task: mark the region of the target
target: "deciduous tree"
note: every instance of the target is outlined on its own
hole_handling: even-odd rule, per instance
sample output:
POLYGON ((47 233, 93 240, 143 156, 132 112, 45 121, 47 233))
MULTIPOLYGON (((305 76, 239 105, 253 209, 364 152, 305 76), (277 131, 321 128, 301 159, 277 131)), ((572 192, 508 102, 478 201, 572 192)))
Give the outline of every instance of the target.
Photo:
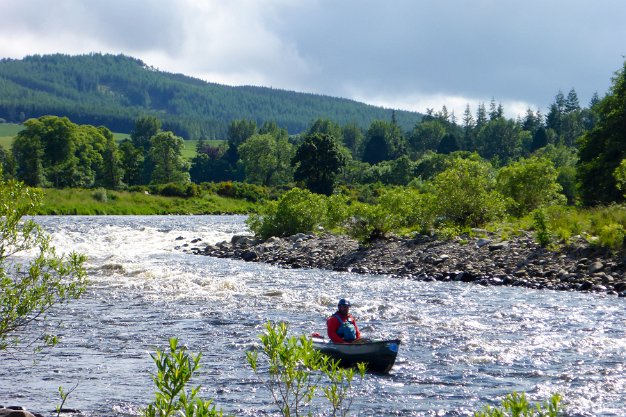
POLYGON ((150 155, 155 165, 152 175, 151 182, 155 184, 178 183, 184 183, 189 182, 190 178, 188 173, 189 165, 182 156, 182 150, 184 146, 184 140, 168 131, 158 133, 152 137, 151 142, 150 155))
POLYGON ((292 164, 295 168, 294 179, 297 181, 303 181, 309 190, 315 193, 328 195, 332 194, 337 175, 341 172, 345 165, 345 157, 340 150, 338 145, 334 138, 328 134, 318 133, 306 136, 304 141, 298 148, 292 160, 292 164))
POLYGON ((46 330, 45 325, 48 321, 48 315, 54 307, 79 297, 85 288, 86 282, 84 266, 85 256, 74 253, 62 256, 57 255, 48 235, 31 219, 24 219, 25 216, 34 214, 36 209, 41 203, 41 191, 26 186, 22 183, 14 180, 4 181, 0 169, 0 250, 0 352, 27 346, 37 349, 56 344, 57 338, 46 330), (33 332, 32 327, 38 322, 43 325, 33 332), (33 255, 23 257, 28 251, 33 255))

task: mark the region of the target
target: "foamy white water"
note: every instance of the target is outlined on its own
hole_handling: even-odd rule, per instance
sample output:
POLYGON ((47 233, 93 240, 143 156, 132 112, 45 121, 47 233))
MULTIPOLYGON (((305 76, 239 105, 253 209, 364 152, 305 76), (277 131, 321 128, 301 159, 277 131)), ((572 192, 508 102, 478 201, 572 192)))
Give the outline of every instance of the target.
POLYGON ((349 297, 363 333, 372 337, 400 337, 403 342, 396 365, 389 376, 368 375, 353 405, 354 416, 465 416, 512 391, 525 391, 532 400, 545 399, 555 391, 565 396, 570 416, 623 416, 626 405, 626 315, 625 300, 601 295, 495 287, 487 288, 460 283, 426 283, 374 275, 361 275, 314 270, 286 270, 266 265, 191 255, 175 248, 196 238, 210 244, 247 232, 242 216, 135 216, 49 217, 36 218, 51 234, 59 250, 86 252, 91 285, 87 294, 56 314, 64 323, 62 342, 34 368, 27 357, 3 357, 0 369, 0 404, 20 404, 39 412, 53 410, 58 401, 57 387, 78 385, 65 406, 82 409, 87 416, 136 415, 154 396, 149 372, 154 369, 148 353, 156 346, 165 347, 169 336, 176 336, 193 351, 203 352, 203 368, 195 383, 203 385, 203 397, 210 398, 228 414, 253 416, 274 414, 269 398, 245 363, 245 351, 255 344, 266 320, 287 321, 293 335, 323 332, 325 315, 332 313, 338 298, 349 297))

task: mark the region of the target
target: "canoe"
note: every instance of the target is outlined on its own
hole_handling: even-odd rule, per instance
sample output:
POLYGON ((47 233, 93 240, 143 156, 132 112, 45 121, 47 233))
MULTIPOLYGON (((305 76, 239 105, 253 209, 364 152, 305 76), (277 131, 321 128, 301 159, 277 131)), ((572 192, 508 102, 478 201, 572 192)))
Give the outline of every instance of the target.
POLYGON ((391 369, 395 361, 401 341, 397 339, 391 340, 368 340, 358 341, 354 343, 338 344, 331 342, 319 337, 312 338, 314 348, 331 357, 340 361, 341 367, 352 367, 361 362, 365 363, 368 372, 381 373, 388 373, 391 369))

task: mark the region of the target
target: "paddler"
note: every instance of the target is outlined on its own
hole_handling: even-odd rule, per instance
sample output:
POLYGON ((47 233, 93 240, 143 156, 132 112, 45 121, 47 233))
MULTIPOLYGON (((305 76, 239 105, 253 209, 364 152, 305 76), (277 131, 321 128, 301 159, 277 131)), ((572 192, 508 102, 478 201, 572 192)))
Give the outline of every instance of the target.
POLYGON ((361 338, 355 319, 349 312, 351 305, 349 301, 343 298, 338 301, 338 310, 331 316, 327 320, 327 333, 332 342, 337 343, 351 343, 361 338))

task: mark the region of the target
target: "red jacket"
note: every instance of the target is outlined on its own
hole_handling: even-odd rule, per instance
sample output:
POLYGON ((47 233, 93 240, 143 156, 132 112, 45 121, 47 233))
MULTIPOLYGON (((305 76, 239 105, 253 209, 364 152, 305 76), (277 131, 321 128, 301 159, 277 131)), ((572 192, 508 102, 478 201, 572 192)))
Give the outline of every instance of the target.
MULTIPOLYGON (((333 315, 327 319, 327 333, 329 338, 335 343, 350 343, 343 340, 337 333, 337 331, 342 324, 335 315, 333 315)), ((338 312, 334 313, 340 316, 344 321, 346 320, 350 321, 353 325, 356 331, 356 339, 358 340, 360 337, 360 332, 352 315, 343 316, 338 312)))

